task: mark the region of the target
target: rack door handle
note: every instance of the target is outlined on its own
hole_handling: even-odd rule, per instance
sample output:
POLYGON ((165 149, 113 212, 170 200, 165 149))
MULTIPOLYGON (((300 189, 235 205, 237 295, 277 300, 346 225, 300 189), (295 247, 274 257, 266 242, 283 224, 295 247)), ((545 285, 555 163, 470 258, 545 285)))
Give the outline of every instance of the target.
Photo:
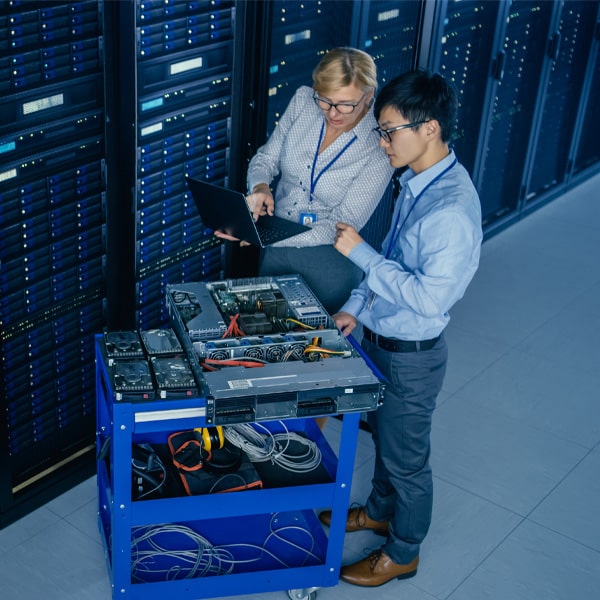
POLYGON ((502 80, 504 73, 504 69, 506 57, 505 51, 501 50, 497 54, 492 63, 492 77, 498 81, 502 80))

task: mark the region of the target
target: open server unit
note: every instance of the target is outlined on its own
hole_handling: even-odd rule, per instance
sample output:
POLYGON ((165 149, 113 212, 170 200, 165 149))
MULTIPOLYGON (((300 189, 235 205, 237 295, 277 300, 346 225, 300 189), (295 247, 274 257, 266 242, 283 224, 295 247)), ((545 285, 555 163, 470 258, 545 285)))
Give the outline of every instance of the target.
POLYGON ((173 326, 186 350, 200 387, 202 396, 206 398, 207 423, 216 425, 371 410, 376 408, 383 392, 383 386, 361 354, 335 326, 331 318, 299 275, 289 275, 173 285, 167 286, 167 303, 173 326))

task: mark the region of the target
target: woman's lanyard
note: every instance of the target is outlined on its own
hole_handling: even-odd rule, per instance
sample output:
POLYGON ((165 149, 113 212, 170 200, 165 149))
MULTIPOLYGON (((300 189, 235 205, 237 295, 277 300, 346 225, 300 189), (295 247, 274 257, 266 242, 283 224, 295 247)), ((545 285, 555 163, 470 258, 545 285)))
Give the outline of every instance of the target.
POLYGON ((454 167, 457 162, 457 158, 455 158, 453 162, 427 184, 419 193, 415 198, 411 206, 403 220, 399 228, 397 228, 400 216, 400 209, 398 210, 392 230, 393 234, 391 236, 385 252, 385 258, 388 259, 394 246, 395 246, 399 236, 414 208, 419 200, 427 190, 431 186, 438 181, 449 171, 454 167))
POLYGON ((318 143, 313 162, 311 174, 311 180, 309 202, 312 202, 315 189, 318 182, 322 175, 341 157, 351 144, 357 140, 356 134, 320 172, 315 179, 316 166, 319 154, 319 150, 324 137, 325 123, 323 120, 318 143))

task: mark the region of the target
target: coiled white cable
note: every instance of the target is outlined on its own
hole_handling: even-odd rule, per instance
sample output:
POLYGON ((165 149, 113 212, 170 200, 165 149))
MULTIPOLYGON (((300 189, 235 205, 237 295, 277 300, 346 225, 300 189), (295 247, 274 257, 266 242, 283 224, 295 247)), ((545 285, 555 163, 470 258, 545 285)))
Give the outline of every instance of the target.
POLYGON ((143 582, 157 581, 161 578, 167 581, 212 575, 226 575, 232 573, 236 565, 262 561, 267 557, 287 568, 298 566, 295 558, 292 565, 281 558, 281 547, 277 548, 277 553, 268 549, 267 545, 273 540, 299 552, 304 558, 301 564, 305 564, 311 559, 314 564, 323 564, 323 560, 315 553, 315 539, 310 531, 297 525, 283 525, 275 527, 281 513, 274 513, 270 519, 269 532, 262 546, 248 543, 236 543, 214 546, 203 536, 186 525, 171 523, 153 526, 135 528, 132 532, 132 555, 131 572, 134 581, 143 582), (283 536, 286 531, 302 533, 308 540, 307 548, 283 536), (236 549, 243 550, 244 558, 236 557, 232 551, 236 549), (248 550, 256 551, 255 556, 248 556, 248 550))
POLYGON ((286 470, 294 472, 309 472, 317 468, 321 463, 322 457, 320 449, 315 442, 294 432, 290 432, 282 421, 278 421, 286 431, 282 433, 274 434, 258 422, 253 425, 248 424, 237 424, 224 427, 224 436, 232 444, 243 450, 252 462, 262 462, 271 461, 286 470), (290 446, 292 441, 301 444, 304 448, 304 454, 292 454, 290 446), (255 427, 261 429, 264 433, 259 432, 255 427))
POLYGON ((234 562, 233 556, 229 551, 213 547, 211 543, 202 536, 188 527, 175 524, 167 524, 154 527, 140 527, 133 530, 132 535, 132 560, 131 569, 134 579, 138 581, 145 581, 144 573, 156 575, 161 573, 167 581, 171 580, 205 576, 210 574, 215 575, 229 574, 233 570, 234 562), (184 537, 178 541, 182 543, 187 540, 186 546, 192 546, 181 549, 174 549, 163 544, 158 540, 159 536, 172 536, 174 533, 184 537), (169 567, 161 568, 156 566, 159 561, 163 563, 170 560, 173 564, 169 567), (148 545, 149 549, 143 549, 144 542, 148 545))

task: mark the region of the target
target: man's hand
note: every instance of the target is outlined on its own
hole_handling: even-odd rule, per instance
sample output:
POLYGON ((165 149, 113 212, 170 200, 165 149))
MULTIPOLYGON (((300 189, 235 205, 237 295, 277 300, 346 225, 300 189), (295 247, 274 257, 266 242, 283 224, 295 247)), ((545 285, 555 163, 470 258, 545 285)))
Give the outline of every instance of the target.
POLYGON ((338 251, 347 258, 354 247, 363 241, 363 239, 358 233, 355 228, 348 224, 339 221, 336 225, 336 234, 334 244, 334 248, 338 251))
POLYGON ((352 315, 348 313, 344 312, 339 312, 332 315, 336 325, 345 336, 347 336, 356 328, 357 324, 357 319, 352 315))

